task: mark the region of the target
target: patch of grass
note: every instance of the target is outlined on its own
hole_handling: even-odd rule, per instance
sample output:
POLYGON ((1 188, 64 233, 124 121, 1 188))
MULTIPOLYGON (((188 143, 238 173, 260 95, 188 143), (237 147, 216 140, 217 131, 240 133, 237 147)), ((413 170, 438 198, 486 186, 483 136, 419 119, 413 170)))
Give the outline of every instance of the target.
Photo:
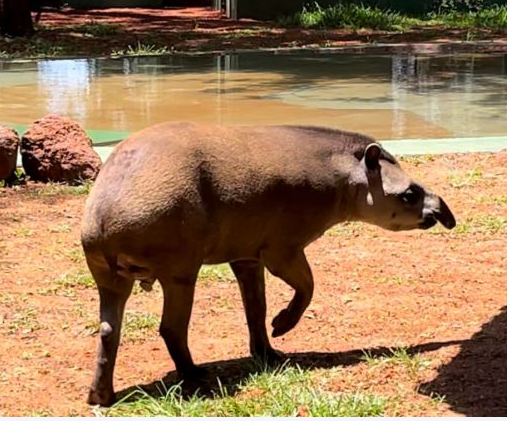
POLYGON ((233 273, 228 264, 220 264, 218 265, 203 265, 199 272, 198 279, 206 281, 224 281, 233 282, 235 281, 235 277, 233 273))
POLYGON ((409 27, 410 19, 390 10, 384 10, 374 7, 355 4, 345 4, 339 3, 335 5, 322 8, 317 2, 311 7, 304 7, 302 11, 291 16, 280 19, 278 23, 282 26, 324 29, 336 28, 367 29, 398 31, 404 30, 409 27))
POLYGON ((103 410, 101 415, 116 416, 232 416, 240 417, 253 416, 330 416, 383 416, 386 402, 383 398, 371 395, 353 394, 335 394, 324 390, 317 385, 310 372, 297 367, 282 367, 272 371, 267 370, 251 375, 241 384, 236 394, 231 394, 226 387, 221 387, 214 397, 210 398, 196 394, 188 398, 184 397, 180 384, 167 388, 162 382, 160 389, 162 397, 158 398, 152 397, 141 391, 133 392, 139 398, 132 402, 120 402, 108 410, 103 410))
POLYGON ((385 354, 379 357, 373 356, 369 353, 365 352, 363 358, 363 359, 370 367, 374 367, 384 365, 396 365, 404 367, 411 378, 415 378, 420 370, 427 368, 430 364, 430 361, 419 354, 410 355, 406 348, 400 347, 402 348, 396 348, 390 349, 390 354, 385 354))
POLYGON ((104 37, 119 34, 123 32, 123 28, 119 24, 106 23, 98 22, 94 20, 90 20, 80 25, 69 27, 69 30, 76 32, 90 35, 94 37, 104 37))
POLYGON ((356 234, 362 227, 364 223, 352 221, 350 222, 344 222, 336 225, 327 230, 326 234, 331 236, 350 235, 356 234))
POLYGON ((10 57, 9 53, 8 53, 5 51, 0 51, 0 59, 5 59, 10 57))
POLYGON ((417 166, 424 165, 435 160, 435 156, 430 154, 427 154, 423 155, 409 155, 397 157, 399 161, 403 162, 417 166))
POLYGON ((171 51, 165 46, 159 47, 153 44, 144 44, 139 41, 136 45, 129 45, 126 50, 114 50, 110 53, 112 57, 133 56, 147 56, 162 55, 167 54, 171 51))
POLYGON ((497 204, 504 205, 502 204, 507 204, 507 195, 500 195, 498 196, 482 196, 477 199, 479 203, 497 204))
POLYGON ((391 277, 379 276, 380 277, 375 277, 371 279, 371 282, 378 284, 389 284, 400 285, 413 283, 413 279, 407 276, 395 276, 391 277))
POLYGON ((46 196, 69 195, 87 195, 90 191, 93 184, 91 181, 86 180, 78 185, 71 185, 60 183, 51 182, 47 183, 37 192, 39 196, 46 196))
POLYGON ((58 280, 57 285, 60 288, 73 288, 77 287, 84 288, 95 288, 96 284, 93 278, 90 273, 82 271, 84 272, 79 272, 75 274, 68 274, 63 276, 58 280))
POLYGON ((34 231, 26 227, 18 227, 20 228, 16 228, 15 231, 14 230, 16 236, 25 237, 31 237, 34 233, 34 231))
POLYGON ((81 263, 85 261, 85 257, 83 249, 80 247, 71 250, 66 253, 69 258, 75 263, 81 263))
POLYGON ((460 189, 464 187, 470 187, 475 185, 482 179, 484 175, 482 169, 478 166, 464 173, 460 172, 454 172, 450 173, 447 177, 450 184, 453 188, 460 189))
POLYGON ((42 38, 33 37, 27 38, 22 42, 22 50, 18 51, 12 55, 23 57, 32 57, 36 58, 49 57, 55 57, 60 56, 66 54, 66 52, 62 46, 57 43, 51 42, 42 38))
MULTIPOLYGON (((457 226, 449 233, 459 235, 476 234, 494 234, 505 231, 507 230, 507 217, 504 217, 492 215, 476 215, 466 218, 464 221, 458 222, 457 226)), ((438 225, 438 227, 431 230, 428 233, 436 235, 448 234, 449 232, 438 225)))
POLYGON ((49 228, 49 231, 52 233, 69 233, 71 230, 72 229, 70 225, 65 223, 62 223, 49 228))
POLYGON ((444 13, 434 13, 429 16, 431 20, 434 24, 441 24, 451 28, 460 28, 464 29, 471 28, 485 28, 499 30, 507 28, 507 6, 503 5, 496 5, 487 8, 483 8, 477 11, 462 12, 456 11, 452 11, 444 13))
POLYGON ((69 297, 73 297, 75 294, 75 289, 78 288, 84 289, 95 288, 95 282, 92 276, 86 271, 81 271, 74 274, 65 274, 50 284, 49 287, 37 289, 37 293, 43 295, 59 295, 69 297))
POLYGON ((135 341, 142 340, 149 336, 156 336, 159 328, 160 321, 159 317, 147 312, 133 311, 126 311, 124 317, 123 326, 122 328, 124 340, 135 341))
POLYGON ((5 325, 8 333, 13 334, 21 333, 22 334, 26 334, 34 332, 42 328, 42 324, 38 320, 38 315, 36 310, 32 308, 24 308, 17 311, 8 318, 0 319, 0 326, 5 325))

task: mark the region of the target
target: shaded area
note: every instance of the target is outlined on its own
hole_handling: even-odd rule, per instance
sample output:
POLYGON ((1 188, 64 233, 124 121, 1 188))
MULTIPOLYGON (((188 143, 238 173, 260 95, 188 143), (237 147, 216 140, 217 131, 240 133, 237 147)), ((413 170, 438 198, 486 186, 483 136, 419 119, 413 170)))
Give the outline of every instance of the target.
MULTIPOLYGON (((265 363, 249 358, 218 361, 199 366, 206 368, 208 372, 207 378, 192 382, 186 381, 182 383, 182 394, 184 398, 189 398, 196 394, 205 397, 213 397, 219 395, 224 388, 232 395, 236 393, 240 384, 252 374, 260 372, 266 369, 265 363)), ((298 366, 304 369, 328 369, 339 366, 345 367, 363 363, 365 354, 377 359, 391 353, 391 349, 386 347, 373 348, 332 353, 326 352, 309 352, 284 354, 285 364, 298 366)), ((170 386, 181 382, 176 372, 172 371, 163 378, 148 384, 132 386, 117 393, 117 399, 126 402, 132 402, 139 399, 140 395, 134 392, 141 390, 152 397, 159 398, 165 395, 164 390, 168 390, 170 386), (161 387, 161 381, 166 387, 161 387)), ((438 350, 443 347, 462 344, 462 341, 457 341, 434 342, 408 347, 406 352, 410 355, 438 350)))
POLYGON ((471 339, 462 343, 460 352, 451 362, 439 368, 439 375, 432 381, 421 385, 420 392, 427 395, 434 394, 445 396, 445 401, 450 404, 453 410, 473 417, 498 416, 507 416, 507 305, 489 322, 483 325, 481 330, 473 335, 471 339))

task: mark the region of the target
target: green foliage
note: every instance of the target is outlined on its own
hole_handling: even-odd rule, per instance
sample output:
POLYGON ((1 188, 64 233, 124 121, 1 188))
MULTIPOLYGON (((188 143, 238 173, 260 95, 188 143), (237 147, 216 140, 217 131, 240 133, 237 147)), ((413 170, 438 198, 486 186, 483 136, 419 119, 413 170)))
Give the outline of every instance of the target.
POLYGON ((162 397, 153 397, 142 391, 134 392, 136 400, 129 396, 109 410, 104 410, 103 415, 112 416, 234 416, 238 417, 255 416, 294 416, 301 414, 312 416, 380 416, 384 414, 385 400, 376 396, 356 394, 347 395, 330 393, 318 386, 310 371, 305 371, 298 367, 282 367, 273 371, 266 370, 249 376, 238 388, 234 395, 228 391, 226 387, 221 386, 216 394, 212 398, 196 394, 190 397, 183 396, 181 385, 175 385, 169 388, 161 384, 162 397))
POLYGON ((408 26, 410 19, 402 16, 396 12, 388 10, 382 10, 378 8, 369 6, 353 4, 345 4, 339 3, 335 5, 323 8, 316 2, 313 7, 304 7, 302 11, 295 14, 292 16, 283 18, 278 22, 283 26, 294 26, 306 28, 316 28, 321 29, 336 28, 340 28, 390 30, 400 31, 404 29, 408 26))
POLYGON ((448 27, 457 28, 485 28, 498 30, 507 28, 507 6, 494 6, 489 8, 485 8, 477 11, 464 12, 454 11, 443 13, 434 14, 430 15, 433 22, 442 24, 448 27))

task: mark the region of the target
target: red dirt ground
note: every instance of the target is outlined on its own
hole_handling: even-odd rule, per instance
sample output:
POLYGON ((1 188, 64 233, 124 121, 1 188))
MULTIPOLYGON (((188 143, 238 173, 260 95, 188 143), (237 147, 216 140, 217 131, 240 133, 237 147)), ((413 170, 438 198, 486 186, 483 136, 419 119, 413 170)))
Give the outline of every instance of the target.
MULTIPOLYGON (((395 399, 388 409, 388 415, 507 415, 507 253, 507 204, 505 181, 507 174, 507 151, 495 154, 452 155, 406 159, 402 166, 447 199, 460 224, 454 231, 437 230, 394 233, 358 224, 335 226, 306 250, 316 278, 315 298, 299 325, 286 335, 271 342, 303 367, 332 369, 327 387, 334 392, 366 391, 395 399), (377 357, 392 347, 407 347, 410 354, 420 353, 426 364, 412 371, 399 364, 370 365, 362 359, 364 350, 377 357), (445 396, 442 402, 428 397, 445 396)), ((92 409, 84 404, 94 365, 98 310, 97 291, 79 281, 87 273, 79 243, 79 226, 85 195, 62 194, 56 187, 30 184, 22 188, 0 190, 0 266, 3 276, 0 298, 0 415, 50 414, 55 415, 92 415, 92 409)), ((237 284, 231 281, 205 279, 199 282, 191 325, 190 346, 197 363, 207 363, 213 374, 219 375, 230 386, 246 375, 247 331, 237 284)), ((115 381, 118 392, 142 384, 152 384, 174 368, 155 325, 142 332, 134 329, 125 334, 119 353, 115 381)), ((291 290, 271 275, 268 279, 268 322, 290 300, 291 290)), ((160 315, 162 301, 159 289, 131 296, 127 310, 160 315)), ((174 373, 165 379, 174 382, 174 373)))
MULTIPOLYGON (((206 51, 269 48, 363 46, 387 43, 422 43, 429 42, 438 43, 433 49, 446 49, 448 43, 459 42, 469 39, 471 33, 466 30, 452 30, 438 27, 426 28, 417 28, 404 33, 391 33, 383 31, 359 30, 307 30, 282 28, 271 22, 262 22, 245 19, 234 21, 222 17, 219 12, 207 8, 153 9, 134 8, 122 9, 108 9, 48 11, 43 12, 39 24, 39 31, 30 46, 25 39, 9 41, 0 39, 0 51, 15 53, 37 55, 53 47, 58 50, 57 55, 80 56, 97 56, 110 55, 113 50, 124 50, 130 45, 136 45, 138 41, 144 44, 167 47, 170 51, 206 51), (115 34, 96 36, 80 33, 75 27, 92 21, 119 25, 121 30, 115 34)), ((494 40, 501 45, 489 48, 506 50, 507 36, 505 32, 477 29, 473 31, 473 40, 494 40)), ((464 43, 452 48, 457 49, 476 49, 484 47, 464 43)), ((414 48, 407 44, 406 49, 414 48)))

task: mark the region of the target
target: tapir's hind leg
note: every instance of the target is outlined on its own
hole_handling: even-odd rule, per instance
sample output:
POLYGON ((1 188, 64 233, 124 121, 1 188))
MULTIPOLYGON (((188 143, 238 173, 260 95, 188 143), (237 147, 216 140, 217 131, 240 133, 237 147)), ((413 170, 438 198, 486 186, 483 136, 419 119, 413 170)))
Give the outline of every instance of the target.
POLYGON ((130 280, 118 277, 109 267, 102 265, 103 267, 97 266, 87 257, 89 267, 96 282, 98 287, 100 299, 100 332, 95 376, 89 392, 88 403, 109 406, 114 402, 113 377, 114 368, 119 344, 121 328, 125 304, 132 290, 133 282, 130 280))
POLYGON ((178 373, 185 378, 199 378, 205 374, 206 370, 195 365, 192 359, 188 346, 188 330, 194 296, 195 285, 197 277, 198 267, 193 272, 182 276, 171 276, 167 273, 159 279, 163 289, 164 299, 162 319, 160 327, 160 333, 176 366, 178 373))
POLYGON ((272 336, 275 337, 281 336, 296 326, 302 315, 310 303, 313 295, 314 286, 312 273, 303 250, 298 250, 290 251, 286 250, 268 249, 262 252, 263 262, 272 274, 279 277, 295 289, 295 294, 287 308, 282 310, 273 320, 272 324, 273 328, 272 336))
POLYGON ((266 312, 264 266, 257 260, 246 260, 242 261, 231 262, 230 265, 238 281, 245 310, 250 337, 250 349, 252 356, 260 358, 269 362, 274 362, 280 359, 280 355, 271 347, 265 326, 266 312))

